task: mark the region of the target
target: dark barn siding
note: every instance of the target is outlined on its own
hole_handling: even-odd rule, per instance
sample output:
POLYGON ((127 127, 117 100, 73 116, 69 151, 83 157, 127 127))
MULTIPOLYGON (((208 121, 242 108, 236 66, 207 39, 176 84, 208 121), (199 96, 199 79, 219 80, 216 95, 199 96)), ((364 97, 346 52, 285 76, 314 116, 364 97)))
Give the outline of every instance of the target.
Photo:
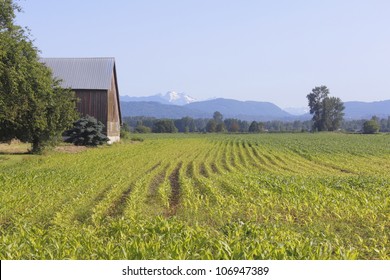
POLYGON ((77 103, 77 109, 82 116, 89 115, 94 117, 105 125, 105 133, 107 133, 107 113, 108 115, 107 108, 107 90, 74 90, 79 101, 77 103))

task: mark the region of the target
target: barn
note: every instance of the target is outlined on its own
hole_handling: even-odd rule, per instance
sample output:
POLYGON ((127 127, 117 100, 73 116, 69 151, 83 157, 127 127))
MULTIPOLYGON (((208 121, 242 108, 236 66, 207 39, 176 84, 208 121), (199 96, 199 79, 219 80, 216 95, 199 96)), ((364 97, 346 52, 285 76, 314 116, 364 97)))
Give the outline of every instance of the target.
POLYGON ((40 58, 41 62, 51 69, 55 78, 62 79, 61 86, 65 88, 70 88, 75 92, 78 99, 77 110, 84 116, 89 115, 94 117, 105 125, 105 133, 109 138, 111 143, 116 142, 120 140, 120 126, 122 123, 119 98, 119 94, 115 62, 115 58, 40 58))

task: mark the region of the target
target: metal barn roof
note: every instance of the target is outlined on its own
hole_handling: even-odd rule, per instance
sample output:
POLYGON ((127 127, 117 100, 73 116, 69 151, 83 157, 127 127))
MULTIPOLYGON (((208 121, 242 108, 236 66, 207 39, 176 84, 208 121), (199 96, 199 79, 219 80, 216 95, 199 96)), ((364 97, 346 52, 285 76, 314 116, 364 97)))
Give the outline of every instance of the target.
POLYGON ((93 89, 108 90, 111 86, 111 81, 114 69, 115 62, 114 58, 42 58, 39 60, 52 70, 54 78, 55 77, 62 80, 61 87, 69 87, 73 89, 93 89))

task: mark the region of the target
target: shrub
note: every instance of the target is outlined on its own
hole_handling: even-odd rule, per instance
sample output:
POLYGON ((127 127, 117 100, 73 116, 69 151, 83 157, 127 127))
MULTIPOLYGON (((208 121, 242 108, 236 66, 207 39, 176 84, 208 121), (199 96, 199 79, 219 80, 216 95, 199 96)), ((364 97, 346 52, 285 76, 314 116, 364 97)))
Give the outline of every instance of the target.
POLYGON ((93 117, 87 115, 84 117, 73 123, 74 127, 66 132, 65 135, 69 137, 65 141, 76 145, 95 146, 104 144, 110 141, 108 137, 102 133, 104 126, 100 121, 98 121, 93 117))
POLYGON ((125 123, 121 126, 120 132, 120 136, 121 140, 125 140, 130 139, 131 135, 129 126, 125 123))
POLYGON ((370 119, 372 120, 366 121, 364 122, 363 127, 363 133, 366 134, 373 134, 378 132, 380 127, 378 123, 375 119, 370 119))

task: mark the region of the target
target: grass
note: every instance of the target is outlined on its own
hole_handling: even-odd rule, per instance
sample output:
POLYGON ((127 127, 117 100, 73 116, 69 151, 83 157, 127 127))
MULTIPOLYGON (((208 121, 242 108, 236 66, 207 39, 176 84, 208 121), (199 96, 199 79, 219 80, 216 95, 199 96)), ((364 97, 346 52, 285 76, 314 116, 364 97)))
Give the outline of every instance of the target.
POLYGON ((0 167, 5 166, 17 164, 30 157, 28 153, 30 146, 29 144, 17 142, 14 142, 11 144, 0 143, 0 167))
POLYGON ((0 258, 5 259, 389 259, 390 205, 390 135, 355 135, 320 133, 316 134, 204 135, 190 134, 163 135, 151 134, 142 136, 143 141, 125 143, 74 153, 55 151, 44 156, 27 156, 0 152, 0 258))

